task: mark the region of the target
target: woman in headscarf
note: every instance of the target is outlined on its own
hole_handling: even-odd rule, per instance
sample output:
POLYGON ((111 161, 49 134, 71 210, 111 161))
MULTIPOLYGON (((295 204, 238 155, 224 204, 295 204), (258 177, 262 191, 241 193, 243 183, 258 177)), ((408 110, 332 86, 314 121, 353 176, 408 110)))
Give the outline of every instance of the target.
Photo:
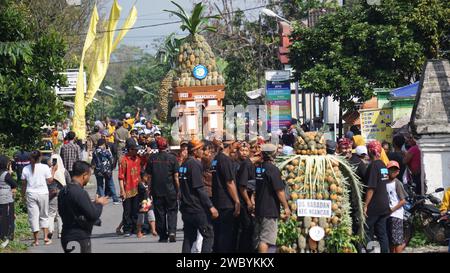
POLYGON ((51 168, 56 161, 57 170, 54 175, 53 183, 48 184, 49 196, 49 215, 48 213, 49 221, 48 238, 51 239, 53 235, 55 218, 56 218, 58 227, 58 238, 60 238, 62 229, 62 221, 59 215, 58 210, 58 197, 59 192, 66 184, 71 182, 70 174, 64 167, 62 159, 59 154, 53 154, 49 160, 48 164, 51 168))

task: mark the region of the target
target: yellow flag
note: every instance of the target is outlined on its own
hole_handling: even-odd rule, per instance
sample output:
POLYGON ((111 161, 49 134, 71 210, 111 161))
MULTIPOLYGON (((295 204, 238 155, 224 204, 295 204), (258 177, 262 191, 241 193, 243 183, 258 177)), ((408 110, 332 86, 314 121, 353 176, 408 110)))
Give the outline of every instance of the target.
POLYGON ((118 5, 117 0, 115 0, 111 9, 108 25, 107 29, 103 38, 100 42, 101 42, 101 46, 97 55, 95 63, 90 75, 87 92, 85 100, 85 104, 86 106, 92 101, 106 74, 109 63, 110 55, 112 51, 114 32, 116 28, 120 15, 121 7, 118 5))
POLYGON ((86 137, 85 105, 84 92, 85 91, 84 74, 84 60, 86 51, 90 48, 95 39, 96 33, 96 28, 99 18, 96 6, 95 4, 94 6, 91 18, 88 31, 84 45, 81 57, 76 89, 74 113, 73 124, 73 130, 76 134, 79 139, 85 139, 86 137))
POLYGON ((133 6, 126 20, 123 25, 121 30, 118 35, 114 41, 113 48, 112 46, 112 51, 114 51, 117 47, 120 42, 127 33, 129 29, 130 28, 134 25, 137 19, 137 10, 135 6, 133 6))

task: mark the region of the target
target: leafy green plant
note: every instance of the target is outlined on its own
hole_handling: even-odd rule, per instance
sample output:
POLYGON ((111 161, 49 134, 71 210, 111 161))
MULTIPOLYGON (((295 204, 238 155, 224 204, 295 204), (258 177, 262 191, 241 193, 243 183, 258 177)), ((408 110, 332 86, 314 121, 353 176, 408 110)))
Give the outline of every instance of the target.
POLYGON ((297 242, 298 235, 297 226, 297 222, 290 218, 286 221, 279 221, 278 225, 277 244, 279 246, 291 246, 297 242))
POLYGON ((357 252, 356 248, 354 244, 358 239, 358 237, 349 235, 349 227, 341 225, 331 230, 330 234, 326 237, 326 241, 327 251, 333 253, 355 253, 357 252))
POLYGON ((191 15, 189 16, 181 6, 175 2, 171 1, 178 9, 178 11, 164 10, 180 18, 182 22, 181 29, 182 31, 188 30, 191 35, 200 34, 205 31, 210 31, 215 32, 216 28, 212 26, 208 25, 210 19, 219 19, 219 16, 203 16, 204 11, 205 7, 201 1, 195 5, 191 15))

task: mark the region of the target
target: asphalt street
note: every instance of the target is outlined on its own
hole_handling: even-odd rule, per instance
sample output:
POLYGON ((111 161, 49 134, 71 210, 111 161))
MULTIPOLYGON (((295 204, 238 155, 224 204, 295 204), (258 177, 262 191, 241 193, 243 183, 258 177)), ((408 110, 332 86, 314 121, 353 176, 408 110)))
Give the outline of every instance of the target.
MULTIPOLYGON (((91 242, 93 253, 180 253, 181 251, 183 236, 181 214, 178 214, 177 233, 177 242, 173 243, 158 243, 159 237, 148 234, 143 238, 139 239, 134 234, 129 237, 125 237, 122 235, 117 235, 115 231, 121 220, 122 214, 122 204, 114 205, 111 200, 104 208, 101 216, 102 224, 100 227, 94 226, 91 242)), ((63 253, 60 241, 55 235, 51 245, 44 245, 43 236, 40 234, 40 245, 35 247, 29 246, 28 253, 63 253)), ((96 186, 96 179, 93 175, 86 189, 93 200, 95 198, 96 186)), ((118 190, 117 170, 114 172, 116 190, 118 190)), ((27 241, 27 244, 31 245, 31 241, 27 241)))

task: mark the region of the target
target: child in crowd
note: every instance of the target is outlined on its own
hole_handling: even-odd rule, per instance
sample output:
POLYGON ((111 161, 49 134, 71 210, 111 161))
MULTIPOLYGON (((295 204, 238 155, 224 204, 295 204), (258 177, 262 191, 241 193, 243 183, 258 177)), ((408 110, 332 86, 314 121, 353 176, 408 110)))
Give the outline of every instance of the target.
POLYGON ((142 226, 144 225, 146 217, 147 217, 151 230, 152 236, 157 236, 155 221, 155 218, 153 210, 152 201, 149 197, 148 181, 147 181, 146 177, 142 176, 141 181, 138 186, 138 195, 139 209, 137 225, 137 237, 140 238, 144 237, 142 230, 142 226))
POLYGON ((404 189, 401 181, 396 178, 400 171, 400 167, 398 162, 394 161, 390 161, 387 166, 388 170, 389 182, 386 183, 387 190, 389 197, 389 205, 391 212, 391 214, 388 220, 388 231, 390 244, 392 253, 401 253, 405 247, 403 235, 403 216, 404 212, 403 207, 406 201, 407 194, 404 189))

